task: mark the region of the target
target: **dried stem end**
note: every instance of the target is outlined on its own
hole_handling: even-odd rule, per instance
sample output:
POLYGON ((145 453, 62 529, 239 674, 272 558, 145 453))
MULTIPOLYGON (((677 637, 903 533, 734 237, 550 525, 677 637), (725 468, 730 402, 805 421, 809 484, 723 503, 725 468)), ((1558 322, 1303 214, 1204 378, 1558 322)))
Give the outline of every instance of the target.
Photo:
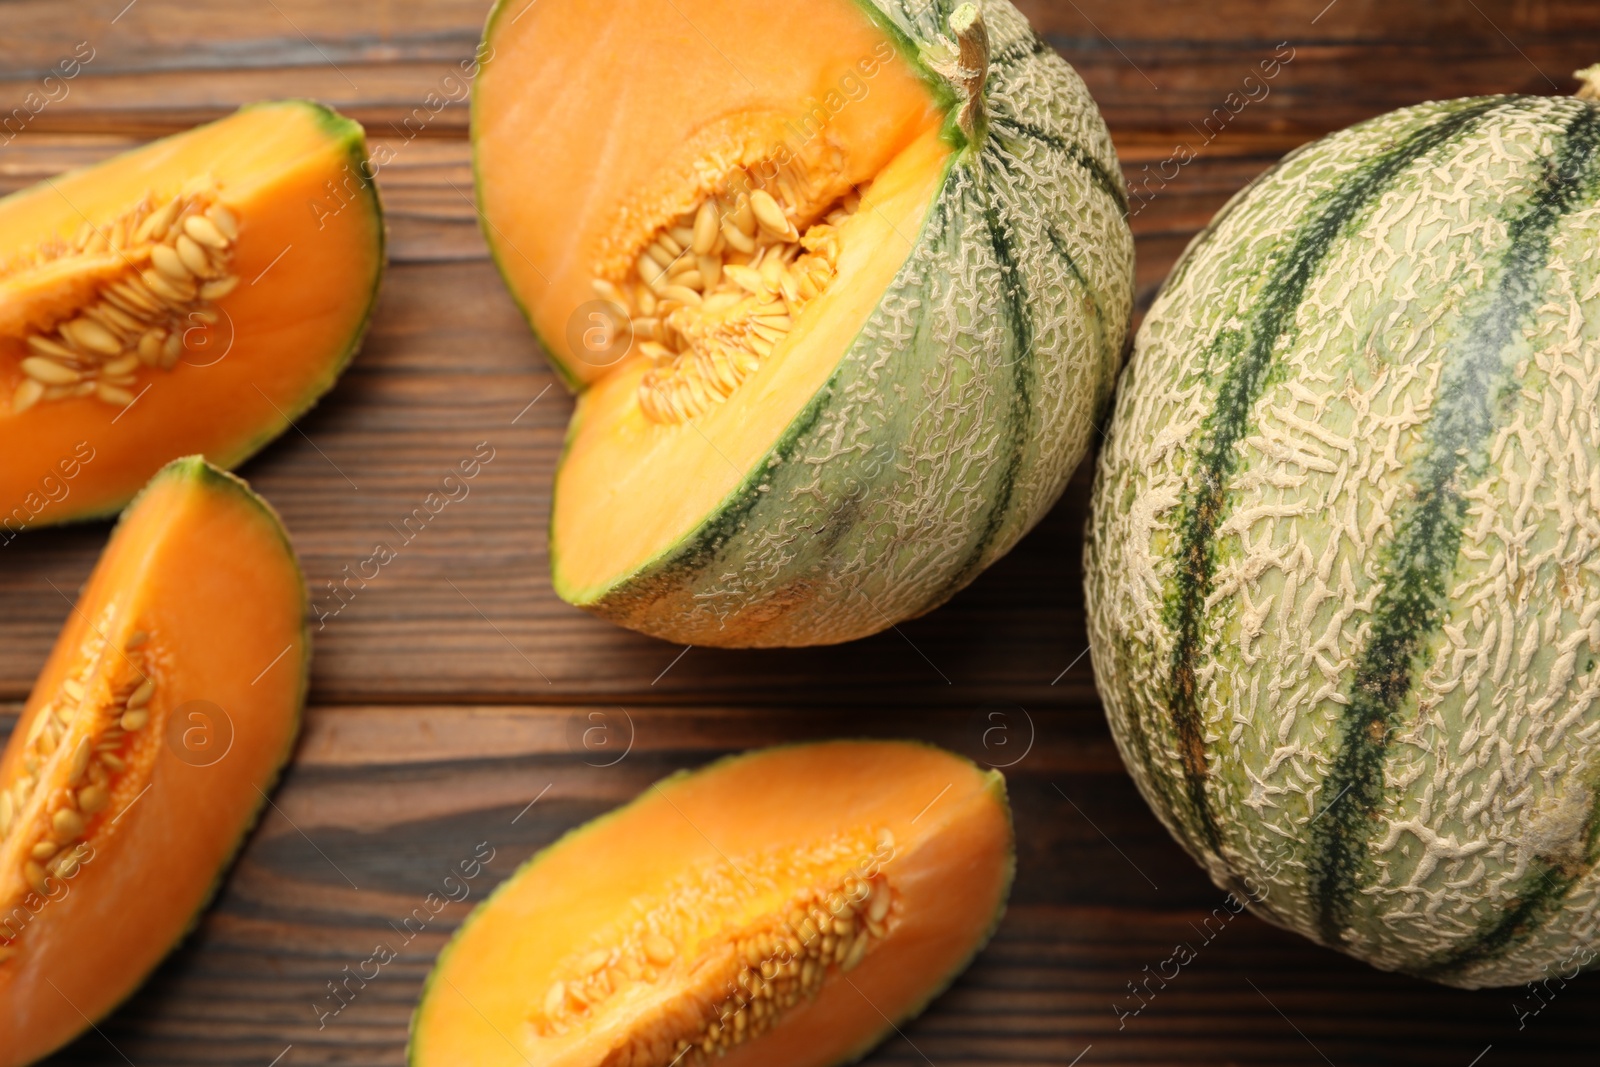
POLYGON ((960 51, 953 79, 961 86, 965 99, 956 121, 970 142, 981 140, 986 124, 983 102, 983 91, 988 72, 990 51, 988 35, 979 9, 974 3, 962 3, 950 16, 948 24, 960 51))
POLYGON ((1580 87, 1575 94, 1578 99, 1600 102, 1600 64, 1596 64, 1574 72, 1573 77, 1581 83, 1580 87))

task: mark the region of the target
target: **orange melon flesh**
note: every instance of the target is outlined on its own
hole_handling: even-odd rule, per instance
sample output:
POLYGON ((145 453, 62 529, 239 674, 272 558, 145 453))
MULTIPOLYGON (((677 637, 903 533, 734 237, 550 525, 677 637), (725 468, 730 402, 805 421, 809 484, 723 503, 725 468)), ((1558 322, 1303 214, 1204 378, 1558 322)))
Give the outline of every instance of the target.
POLYGON ((0 540, 31 526, 107 514, 118 510, 164 463, 197 452, 224 468, 236 465, 281 431, 331 385, 359 342, 373 302, 383 260, 382 222, 367 168, 361 127, 307 101, 250 106, 229 117, 0 199, 0 454, 0 540), (183 354, 172 368, 141 367, 127 391, 139 397, 125 408, 90 396, 43 400, 17 412, 11 400, 24 381, 25 334, 63 322, 129 265, 114 251, 35 262, 34 251, 72 241, 86 223, 106 228, 148 195, 157 203, 207 180, 239 226, 227 271, 239 279, 232 291, 214 301, 218 323, 185 325, 183 354))
POLYGON ((442 954, 412 1023, 412 1067, 468 1063, 484 1067, 536 1063, 544 1067, 693 1067, 710 1059, 682 1038, 724 1015, 729 1035, 763 1027, 759 1035, 728 1041, 720 1061, 731 1067, 818 1067, 858 1056, 942 989, 985 941, 1003 909, 1013 867, 1012 836, 1002 777, 930 746, 892 742, 834 742, 758 751, 664 780, 628 806, 573 832, 530 861, 474 913, 442 954), (736 1010, 729 961, 754 961, 741 947, 774 929, 789 948, 762 954, 765 961, 804 960, 820 977, 785 1006, 774 992, 764 995, 775 1017, 751 1004, 736 1010), (868 947, 844 964, 815 928, 793 923, 794 903, 823 896, 856 878, 874 887, 852 914, 868 947), (640 956, 633 939, 649 923, 663 940, 640 956), (865 924, 879 893, 888 901, 878 933, 865 924), (597 974, 615 987, 596 997, 597 974), (824 967, 813 959, 826 948, 834 953, 824 967))
POLYGON ((0 857, 0 1067, 26 1064, 68 1041, 126 997, 193 925, 289 754, 297 730, 309 655, 304 581, 282 528, 272 511, 239 480, 193 457, 165 467, 126 512, 60 635, 0 760, 0 788, 15 793, 22 777, 38 779, 25 805, 13 805, 0 857), (25 873, 33 843, 56 835, 52 815, 65 805, 79 811, 86 827, 71 848, 88 849, 80 863, 50 874, 41 895, 25 873), (121 770, 97 762, 72 786, 72 757, 84 739, 108 737, 104 729, 146 677, 152 682, 144 723, 110 748, 121 770), (77 709, 47 755, 35 739, 53 708, 77 709), (93 812, 83 790, 104 778, 106 801, 93 812), (81 707, 71 686, 83 684, 81 707))
POLYGON ((552 524, 553 576, 560 595, 585 605, 679 542, 741 484, 830 376, 910 253, 951 157, 944 102, 885 31, 853 0, 772 6, 713 0, 628 0, 599 9, 575 0, 542 0, 537 5, 501 4, 485 32, 490 52, 474 90, 475 167, 488 240, 507 282, 554 362, 582 393, 556 488, 552 524), (598 362, 573 348, 597 299, 593 279, 614 275, 678 214, 696 209, 733 169, 793 157, 817 185, 832 189, 865 188, 864 201, 838 228, 839 274, 731 395, 685 421, 651 418, 638 396, 652 361, 636 342, 625 359, 598 362))
POLYGON ((560 549, 552 565, 561 595, 580 605, 598 597, 620 576, 633 572, 690 531, 743 481, 795 417, 801 405, 822 387, 900 268, 942 177, 948 148, 930 128, 888 164, 872 184, 860 209, 841 226, 842 251, 837 278, 804 312, 786 338, 735 395, 690 423, 661 424, 645 417, 634 398, 648 361, 636 356, 585 391, 579 399, 555 489, 551 542, 560 549), (670 477, 671 494, 659 493, 663 477, 670 477), (656 505, 644 510, 635 504, 652 498, 656 505))
POLYGON ((485 31, 490 51, 474 87, 473 132, 480 207, 493 222, 490 237, 506 280, 551 355, 575 382, 590 383, 607 373, 573 354, 565 336, 572 310, 594 298, 589 282, 609 240, 642 239, 669 213, 690 206, 717 175, 704 171, 710 158, 756 157, 783 142, 796 151, 824 141, 843 156, 838 168, 852 185, 868 181, 944 116, 929 89, 854 0, 832 0, 790 5, 754 5, 733 0, 620 0, 600 8, 579 0, 541 0, 537 4, 502 3, 485 31), (814 138, 812 108, 856 84, 862 84, 814 138), (875 72, 863 78, 863 62, 875 72))

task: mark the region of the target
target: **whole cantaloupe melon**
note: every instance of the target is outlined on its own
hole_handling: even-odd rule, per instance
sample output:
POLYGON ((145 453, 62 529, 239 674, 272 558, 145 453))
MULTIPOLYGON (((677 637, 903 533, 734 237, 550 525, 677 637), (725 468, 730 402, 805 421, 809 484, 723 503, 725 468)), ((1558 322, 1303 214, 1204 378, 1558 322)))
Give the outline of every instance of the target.
POLYGON ((1169 828, 1220 884, 1250 896, 1260 914, 1377 965, 1468 987, 1523 982, 1589 962, 1600 916, 1600 794, 1600 128, 1600 106, 1580 99, 1492 97, 1423 104, 1368 121, 1294 153, 1236 197, 1188 249, 1141 328, 1100 464, 1086 556, 1093 659, 1113 730, 1134 779, 1169 828))

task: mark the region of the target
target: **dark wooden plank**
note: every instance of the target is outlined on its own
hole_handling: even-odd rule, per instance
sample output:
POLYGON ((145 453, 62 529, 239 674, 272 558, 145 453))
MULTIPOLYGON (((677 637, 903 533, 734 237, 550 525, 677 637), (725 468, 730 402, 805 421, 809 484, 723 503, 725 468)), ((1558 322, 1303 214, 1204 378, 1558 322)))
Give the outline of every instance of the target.
MULTIPOLYGON (((1224 108, 1229 131, 1293 131, 1308 137, 1429 97, 1498 92, 1567 92, 1572 70, 1600 59, 1600 9, 1585 0, 1452 0, 1423 4, 1395 4, 1369 0, 1231 0, 1199 6, 1140 0, 1111 5, 1032 0, 1021 5, 1047 40, 1079 69, 1115 129, 1189 130, 1224 108), (1270 79, 1246 85, 1275 56, 1289 59, 1270 79), (1229 106, 1230 92, 1249 100, 1244 106, 1229 106)), ((0 102, 12 109, 63 61, 92 52, 93 59, 27 123, 34 131, 157 132, 177 129, 265 96, 303 95, 325 100, 380 131, 411 117, 431 135, 459 135, 465 128, 464 88, 451 79, 473 55, 488 5, 484 0, 398 0, 382 4, 326 4, 316 0, 234 1, 202 5, 173 0, 101 0, 64 7, 54 0, 15 0, 7 5, 7 34, 0 41, 0 102)))
POLYGON ((315 707, 295 763, 212 910, 196 932, 127 1006, 52 1062, 63 1064, 121 1063, 111 1044, 135 1064, 265 1065, 292 1044, 286 1064, 398 1064, 409 1013, 434 956, 467 909, 535 850, 671 772, 752 745, 844 734, 923 737, 1006 769, 1018 833, 1019 867, 1012 905, 995 941, 933 1009, 870 1057, 871 1064, 1052 1064, 1083 1063, 1308 1064, 1404 1063, 1464 1067, 1492 1044, 1481 1065, 1592 1063, 1591 1017, 1600 1009, 1600 983, 1574 982, 1520 1032, 1514 1006, 1532 1007, 1515 989, 1464 993, 1377 972, 1245 915, 1236 917, 1135 796, 1095 715, 1052 712, 1028 720, 1012 715, 1008 748, 994 743, 993 722, 958 711, 886 714, 876 707, 632 709, 631 721, 612 714, 615 742, 634 741, 626 756, 581 742, 593 707, 315 707), (393 929, 478 842, 488 842, 495 856, 463 905, 450 905, 407 943, 393 929), (380 941, 399 953, 372 981, 335 1001, 327 988, 370 957, 380 941), (1196 953, 1187 967, 1164 964, 1181 942, 1196 953))

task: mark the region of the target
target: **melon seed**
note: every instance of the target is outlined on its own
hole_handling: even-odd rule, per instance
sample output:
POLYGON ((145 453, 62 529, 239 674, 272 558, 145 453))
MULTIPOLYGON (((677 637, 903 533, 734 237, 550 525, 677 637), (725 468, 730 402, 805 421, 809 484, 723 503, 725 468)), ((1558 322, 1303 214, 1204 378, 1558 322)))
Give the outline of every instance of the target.
MULTIPOLYGON (((212 273, 212 267, 209 259, 198 243, 184 233, 178 237, 174 246, 176 256, 189 273, 197 277, 205 277, 212 273)), ((157 246, 157 248, 164 248, 167 246, 157 246)), ((153 254, 157 249, 152 249, 153 254)))
POLYGON ((122 728, 130 732, 135 732, 142 729, 147 724, 149 717, 148 709, 141 708, 125 712, 119 720, 122 728))
POLYGON ((229 242, 213 221, 203 215, 192 215, 184 220, 183 229, 186 234, 199 243, 218 250, 228 249, 229 242))
POLYGON ((205 215, 230 242, 237 239, 238 233, 237 220, 231 211, 220 202, 215 202, 206 209, 205 215))
POLYGON ((867 931, 863 931, 856 936, 855 940, 846 954, 840 966, 842 971, 847 972, 852 970, 861 962, 867 949, 868 935, 867 931))
POLYGON ((708 199, 701 204, 695 216, 692 247, 697 256, 704 256, 710 253, 714 248, 719 229, 717 206, 715 199, 708 199))
POLYGON ((58 840, 67 841, 76 840, 84 831, 84 822, 78 812, 68 807, 64 807, 57 810, 52 817, 52 828, 58 840))
POLYGON ((186 282, 198 271, 191 271, 180 254, 171 246, 160 244, 151 247, 151 261, 157 271, 169 279, 180 282, 186 282))
POLYGON ((760 226, 776 235, 783 236, 790 232, 789 222, 782 210, 768 192, 757 189, 750 194, 750 205, 760 226))
POLYGON ((143 220, 133 235, 133 239, 137 244, 165 235, 181 206, 181 198, 174 198, 143 220))
POLYGON ((162 361, 162 343, 166 338, 166 331, 158 326, 151 326, 139 340, 139 361, 147 366, 154 366, 162 361))
POLYGON ((43 397, 45 392, 45 385, 30 377, 21 382, 13 394, 12 403, 12 410, 14 414, 19 414, 29 409, 43 397))
POLYGON ((50 863, 50 869, 60 877, 66 879, 73 878, 81 867, 85 853, 81 845, 60 854, 50 863))
POLYGON ((120 354, 122 347, 120 339, 99 323, 87 317, 80 317, 62 324, 58 327, 58 331, 79 347, 100 355, 113 356, 120 354))
POLYGON ((193 298, 196 292, 188 282, 176 279, 152 269, 147 269, 139 275, 140 280, 156 295, 175 305, 179 305, 193 298))
POLYGON ((92 751, 91 740, 88 736, 81 738, 74 750, 69 767, 68 780, 69 785, 75 785, 82 779, 88 768, 92 751))
POLYGON ((93 815, 104 809, 109 801, 109 792, 103 785, 93 784, 80 789, 77 795, 77 803, 80 810, 86 815, 93 815))
POLYGON ((737 201, 734 209, 729 216, 738 230, 745 235, 752 237, 757 233, 757 221, 749 196, 740 196, 737 201))
POLYGON ((565 1004, 566 994, 565 982, 557 981, 551 987, 545 996, 543 1005, 544 1013, 547 1017, 555 1016, 565 1004))
POLYGON ((98 398, 108 403, 123 407, 132 403, 136 399, 134 394, 121 386, 103 381, 99 381, 95 386, 94 392, 98 398))
POLYGON ((646 938, 643 946, 646 957, 651 963, 657 966, 664 966, 674 958, 676 951, 672 942, 667 938, 659 934, 653 934, 646 938))
POLYGON ((126 707, 130 709, 140 708, 149 702, 154 690, 154 680, 146 677, 127 699, 126 707))
POLYGON ((238 285, 239 277, 231 275, 227 275, 210 281, 201 287, 199 296, 205 300, 212 301, 220 299, 232 291, 238 285))
POLYGON ((138 368, 140 360, 137 354, 128 354, 106 363, 101 369, 102 375, 119 376, 130 374, 138 368))
POLYGON ((29 853, 35 860, 42 861, 47 860, 58 851, 58 847, 53 840, 47 838, 36 843, 31 849, 29 853))
POLYGON ((79 373, 50 359, 36 356, 23 358, 19 367, 26 376, 46 385, 63 385, 77 383, 80 379, 79 373))
POLYGON ((747 254, 754 252, 756 247, 753 238, 742 230, 729 218, 722 223, 721 232, 728 245, 740 252, 747 254))
POLYGON ((886 882, 879 881, 874 885, 867 914, 868 920, 874 924, 881 923, 887 914, 890 903, 890 896, 886 882))
POLYGON ((38 863, 29 861, 24 864, 22 870, 24 879, 35 892, 42 896, 48 896, 48 886, 44 869, 38 863))
POLYGON ((77 354, 72 350, 41 335, 29 335, 26 342, 28 348, 36 354, 57 359, 74 360, 77 354))

